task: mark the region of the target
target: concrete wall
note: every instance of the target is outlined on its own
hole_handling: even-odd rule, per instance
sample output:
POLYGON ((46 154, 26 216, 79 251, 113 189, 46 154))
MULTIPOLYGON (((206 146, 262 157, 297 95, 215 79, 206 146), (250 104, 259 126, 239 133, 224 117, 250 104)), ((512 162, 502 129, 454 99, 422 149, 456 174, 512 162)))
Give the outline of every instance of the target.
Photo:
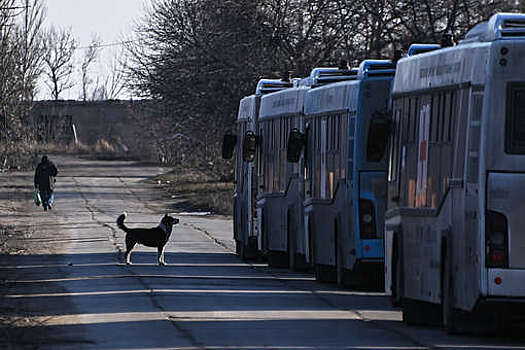
POLYGON ((139 101, 135 102, 129 101, 102 101, 92 102, 70 101, 40 101, 35 103, 32 113, 32 120, 40 131, 42 142, 48 142, 65 143, 74 142, 72 125, 75 126, 79 142, 88 145, 94 145, 99 140, 103 139, 110 142, 120 142, 133 151, 144 152, 144 140, 141 136, 140 128, 135 121, 139 118, 148 118, 144 107, 148 102, 139 101))

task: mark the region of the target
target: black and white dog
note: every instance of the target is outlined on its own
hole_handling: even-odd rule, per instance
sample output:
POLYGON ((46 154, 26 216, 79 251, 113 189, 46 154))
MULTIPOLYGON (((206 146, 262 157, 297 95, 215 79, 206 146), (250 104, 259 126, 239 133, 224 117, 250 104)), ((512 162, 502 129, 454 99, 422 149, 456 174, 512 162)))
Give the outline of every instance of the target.
POLYGON ((158 265, 165 265, 164 256, 164 250, 172 232, 173 226, 179 223, 179 219, 171 217, 167 214, 163 217, 158 227, 150 228, 128 228, 124 223, 128 213, 122 213, 117 220, 117 226, 125 232, 126 232, 125 243, 126 241, 126 252, 125 256, 126 260, 126 264, 130 265, 131 263, 130 256, 133 249, 137 243, 149 247, 156 247, 158 250, 158 265))

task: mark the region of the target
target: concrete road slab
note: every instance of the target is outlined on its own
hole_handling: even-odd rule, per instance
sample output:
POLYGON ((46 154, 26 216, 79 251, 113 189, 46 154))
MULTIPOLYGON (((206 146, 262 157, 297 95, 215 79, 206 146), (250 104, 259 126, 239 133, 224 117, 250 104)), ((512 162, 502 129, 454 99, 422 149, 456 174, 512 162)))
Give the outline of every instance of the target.
POLYGON ((171 204, 155 184, 143 180, 165 169, 128 162, 83 160, 70 156, 52 157, 59 168, 55 207, 47 213, 31 204, 32 173, 0 174, 0 220, 26 230, 20 241, 20 255, 0 255, 0 272, 3 282, 1 306, 11 314, 19 317, 15 328, 8 330, 16 335, 0 346, 33 349, 438 349, 525 349, 522 339, 497 337, 487 338, 448 335, 436 328, 407 327, 402 323, 400 311, 391 307, 383 293, 367 293, 341 289, 333 285, 316 283, 311 274, 269 268, 263 263, 244 263, 234 255, 231 218, 226 217, 198 216, 176 213, 180 220, 166 249, 167 266, 157 266, 155 249, 139 246, 132 254, 133 266, 124 265, 124 233, 116 227, 116 218, 125 210, 128 214, 126 224, 130 227, 155 227, 171 204))

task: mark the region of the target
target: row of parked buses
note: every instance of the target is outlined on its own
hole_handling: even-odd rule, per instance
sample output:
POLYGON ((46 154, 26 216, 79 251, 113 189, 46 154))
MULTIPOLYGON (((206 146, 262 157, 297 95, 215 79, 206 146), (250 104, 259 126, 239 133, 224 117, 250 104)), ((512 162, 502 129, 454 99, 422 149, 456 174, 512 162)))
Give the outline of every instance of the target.
POLYGON ((407 56, 396 62, 385 60, 364 60, 357 69, 316 68, 308 78, 287 80, 260 80, 255 94, 241 100, 236 135, 225 135, 223 157, 231 157, 236 147, 234 210, 234 232, 238 255, 246 259, 265 256, 270 266, 314 270, 317 279, 352 286, 383 286, 394 302, 402 306, 405 321, 411 323, 427 322, 442 323, 451 331, 475 319, 486 324, 501 318, 511 320, 525 316, 525 68, 525 15, 500 13, 471 29, 457 46, 412 45, 407 56))

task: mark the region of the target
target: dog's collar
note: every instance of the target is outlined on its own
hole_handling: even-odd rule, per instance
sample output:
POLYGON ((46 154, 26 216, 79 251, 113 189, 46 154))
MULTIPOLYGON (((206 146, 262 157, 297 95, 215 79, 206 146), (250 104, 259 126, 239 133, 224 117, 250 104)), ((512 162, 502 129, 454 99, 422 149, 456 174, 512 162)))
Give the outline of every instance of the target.
POLYGON ((160 223, 158 227, 166 234, 168 233, 168 228, 165 224, 161 223, 160 223))

